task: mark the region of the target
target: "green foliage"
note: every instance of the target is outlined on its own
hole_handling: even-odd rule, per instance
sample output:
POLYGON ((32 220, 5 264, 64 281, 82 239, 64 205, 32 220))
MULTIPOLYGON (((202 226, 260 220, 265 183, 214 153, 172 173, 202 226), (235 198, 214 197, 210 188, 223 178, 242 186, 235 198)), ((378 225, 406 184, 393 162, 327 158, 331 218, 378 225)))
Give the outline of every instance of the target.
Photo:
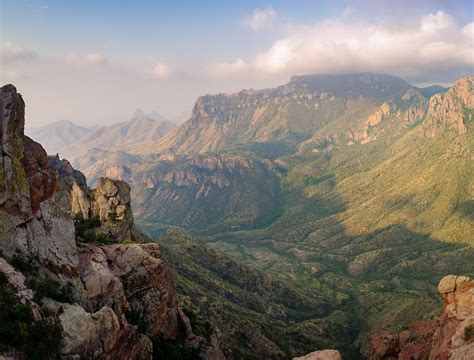
POLYGON ((116 243, 116 241, 110 237, 103 233, 97 231, 97 228, 102 225, 100 220, 98 216, 93 216, 85 220, 80 212, 75 216, 74 220, 76 235, 76 242, 81 243, 94 243, 102 245, 106 245, 116 243))
POLYGON ((210 342, 211 337, 214 332, 214 328, 212 324, 207 320, 202 317, 196 312, 191 309, 182 309, 188 317, 194 334, 201 336, 210 342))
POLYGON ((464 336, 463 336, 465 341, 469 341, 473 339, 474 339, 474 324, 473 324, 466 326, 464 330, 464 336))
POLYGON ((66 285, 62 285, 61 283, 56 280, 49 277, 50 276, 46 276, 42 278, 38 278, 34 277, 29 280, 29 285, 35 292, 35 301, 40 302, 42 298, 46 297, 60 302, 67 303, 74 303, 73 288, 72 284, 68 282, 66 285))
POLYGON ((8 285, 8 278, 6 274, 1 271, 0 272, 0 287, 2 287, 6 285, 7 283, 8 285))
POLYGON ((130 239, 127 239, 122 242, 124 244, 134 244, 138 243, 130 239))
POLYGON ((19 250, 17 249, 13 255, 11 260, 11 264, 18 270, 24 273, 29 273, 33 272, 36 268, 34 264, 34 262, 33 257, 25 255, 19 250))
POLYGON ((4 274, 0 272, 0 279, 4 279, 0 283, 0 352, 7 351, 12 348, 20 349, 26 353, 28 359, 41 360, 59 359, 61 342, 60 343, 62 329, 56 320, 52 319, 44 319, 37 322, 33 322, 33 315, 31 307, 28 303, 22 303, 16 293, 15 289, 5 281, 4 274))
MULTIPOLYGON (((410 127, 400 118, 389 118, 373 131, 377 139, 364 145, 356 143, 347 147, 346 141, 310 146, 303 155, 286 156, 283 160, 288 164, 288 172, 281 176, 279 197, 281 213, 264 226, 236 230, 208 227, 205 240, 214 249, 209 249, 178 235, 162 234, 158 241, 163 247, 163 253, 176 272, 177 289, 184 307, 207 319, 219 328, 226 327, 232 335, 244 327, 243 344, 231 337, 225 347, 242 358, 259 358, 252 352, 251 341, 276 344, 289 357, 319 348, 338 348, 347 359, 359 357, 354 342, 363 343, 367 333, 385 330, 396 331, 415 320, 436 316, 440 307, 440 299, 435 286, 446 274, 474 275, 472 268, 474 257, 473 238, 466 235, 473 233, 473 193, 471 180, 474 176, 471 157, 474 135, 471 129, 461 137, 453 131, 443 131, 432 140, 421 136, 423 123, 410 127), (291 292, 275 287, 265 287, 257 274, 244 271, 224 257, 212 252, 217 248, 240 264, 255 268, 273 279, 281 280, 291 292), (328 336, 347 330, 347 336, 328 336)), ((201 224, 211 224, 220 217, 211 211, 212 206, 201 203, 201 224)), ((259 201, 258 194, 246 198, 249 209, 259 201)), ((150 233, 159 226, 150 222, 145 227, 150 233)), ((167 211, 178 211, 180 205, 170 205, 167 211)), ((199 230, 182 220, 181 226, 199 230)), ((354 127, 354 119, 348 119, 345 125, 354 127)), ((249 186, 255 186, 253 179, 249 186)))
POLYGON ((77 213, 74 218, 74 222, 76 234, 76 237, 79 237, 84 238, 84 233, 88 230, 96 228, 101 226, 101 222, 99 217, 97 216, 93 216, 85 220, 82 214, 83 213, 77 213))
POLYGON ((146 320, 143 319, 143 315, 142 312, 136 309, 128 309, 126 312, 126 317, 130 324, 138 326, 138 330, 142 333, 145 334, 148 328, 149 324, 146 320))
POLYGON ((177 341, 173 340, 159 339, 153 342, 153 360, 194 360, 199 358, 199 350, 192 348, 187 348, 177 341))
POLYGON ((117 242, 117 241, 110 237, 102 233, 98 233, 97 235, 96 233, 96 238, 95 242, 102 245, 109 245, 117 242))
POLYGON ((46 360, 59 359, 61 358, 60 353, 61 347, 62 329, 58 321, 54 319, 44 319, 32 324, 29 329, 29 336, 25 352, 30 360, 46 360))
POLYGON ((110 220, 115 223, 117 218, 117 213, 114 211, 110 213, 109 216, 110 220))

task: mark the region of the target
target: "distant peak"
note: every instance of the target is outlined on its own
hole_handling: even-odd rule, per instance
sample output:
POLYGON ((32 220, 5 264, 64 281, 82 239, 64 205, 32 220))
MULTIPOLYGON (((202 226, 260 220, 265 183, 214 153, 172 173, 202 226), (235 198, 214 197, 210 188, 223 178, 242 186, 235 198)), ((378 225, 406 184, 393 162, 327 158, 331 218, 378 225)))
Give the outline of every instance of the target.
POLYGON ((132 119, 139 118, 145 118, 157 121, 163 121, 167 120, 166 118, 156 111, 154 110, 150 112, 146 113, 146 112, 139 108, 137 108, 133 115, 132 119))
POLYGON ((146 117, 146 113, 142 110, 143 109, 137 108, 134 113, 133 115, 133 119, 134 118, 146 117))

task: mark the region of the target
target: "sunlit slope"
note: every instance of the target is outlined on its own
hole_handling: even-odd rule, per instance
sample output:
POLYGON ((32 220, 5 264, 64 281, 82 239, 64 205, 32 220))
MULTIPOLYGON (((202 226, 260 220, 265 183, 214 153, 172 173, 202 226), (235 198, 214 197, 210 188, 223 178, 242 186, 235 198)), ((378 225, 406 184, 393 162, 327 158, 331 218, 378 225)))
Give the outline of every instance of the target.
POLYGON ((142 154, 171 152, 175 154, 198 154, 250 148, 253 143, 264 144, 277 143, 292 150, 300 142, 309 138, 319 129, 343 116, 351 116, 354 120, 374 109, 385 101, 404 94, 411 86, 397 77, 380 74, 353 74, 351 75, 310 75, 293 77, 289 83, 273 89, 257 90, 246 90, 233 94, 206 95, 198 98, 195 105, 190 119, 159 141, 144 147, 137 146, 134 152, 142 154))

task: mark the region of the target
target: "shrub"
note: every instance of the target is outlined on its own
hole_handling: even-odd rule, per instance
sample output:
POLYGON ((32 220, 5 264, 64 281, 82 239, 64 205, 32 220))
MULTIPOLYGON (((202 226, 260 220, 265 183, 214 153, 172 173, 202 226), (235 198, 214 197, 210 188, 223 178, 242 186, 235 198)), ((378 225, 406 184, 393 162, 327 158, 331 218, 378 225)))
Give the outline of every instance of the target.
POLYGON ((30 273, 34 271, 36 267, 35 267, 33 259, 31 256, 25 256, 21 251, 17 249, 13 255, 11 261, 11 265, 15 267, 18 270, 25 273, 30 273))
POLYGON ((14 346, 20 346, 26 342, 28 338, 28 324, 20 321, 0 321, 0 338, 3 343, 14 346))
POLYGON ((97 233, 96 228, 101 227, 101 222, 98 216, 94 216, 88 219, 83 218, 82 214, 76 214, 74 220, 76 235, 76 242, 81 243, 95 243, 107 245, 108 244, 116 243, 116 241, 110 237, 102 233, 97 233))
MULTIPOLYGON (((22 304, 15 288, 6 281, 0 288, 0 353, 15 348, 24 351, 27 355, 28 359, 36 360, 59 359, 60 342, 62 329, 56 321, 52 319, 44 319, 38 322, 33 322, 33 313, 29 303, 22 304)), ((1 271, 0 273, 0 279, 6 277, 1 271)))
POLYGON ((466 326, 464 329, 464 340, 466 341, 470 341, 468 340, 474 339, 474 324, 473 324, 466 326))
POLYGON ((199 358, 199 350, 192 348, 187 348, 182 345, 175 340, 170 340, 160 339, 153 342, 153 360, 193 360, 199 358))
POLYGON ((96 234, 96 241, 97 243, 106 245, 116 243, 116 241, 110 237, 102 233, 98 233, 100 234, 96 234))
POLYGON ((145 334, 148 327, 148 322, 143 319, 143 313, 135 309, 130 309, 126 311, 126 317, 130 324, 135 325, 139 326, 138 327, 139 332, 145 334))
POLYGON ((4 274, 1 270, 0 272, 0 287, 2 287, 6 285, 7 283, 8 285, 8 278, 5 273, 4 274))
POLYGON ((110 220, 115 223, 117 218, 117 213, 114 211, 110 213, 109 216, 110 220))
POLYGON ((48 276, 41 279, 32 278, 29 285, 35 292, 35 301, 39 302, 42 298, 46 297, 60 302, 67 303, 74 303, 74 300, 72 290, 72 284, 68 283, 64 285, 48 276))
POLYGON ((30 327, 29 332, 28 344, 26 348, 26 353, 29 360, 41 360, 60 359, 61 338, 62 336, 62 328, 56 319, 44 319, 35 323, 30 327))
POLYGON ((84 242, 88 243, 95 242, 96 240, 96 231, 93 229, 86 229, 83 234, 83 236, 84 242))
POLYGON ((204 337, 209 342, 214 331, 212 324, 208 321, 202 318, 197 314, 191 310, 187 309, 183 310, 188 317, 190 321, 191 326, 195 334, 204 337))
MULTIPOLYGON (((76 235, 76 239, 79 237, 85 239, 86 239, 86 234, 85 236, 86 231, 96 228, 101 226, 101 222, 99 217, 97 216, 93 216, 87 219, 83 218, 82 214, 76 214, 74 218, 74 222, 76 235)), ((91 234, 90 230, 88 234, 91 234)))

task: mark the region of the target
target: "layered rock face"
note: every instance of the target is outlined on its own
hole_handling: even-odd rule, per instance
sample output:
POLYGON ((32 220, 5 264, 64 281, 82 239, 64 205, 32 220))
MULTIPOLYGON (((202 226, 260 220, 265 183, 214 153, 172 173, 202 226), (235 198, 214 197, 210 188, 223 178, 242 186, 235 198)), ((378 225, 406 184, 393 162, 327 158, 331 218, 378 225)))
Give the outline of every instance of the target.
POLYGON ((398 334, 387 332, 372 335, 369 352, 368 360, 394 359, 405 360, 422 360, 426 359, 435 360, 462 360, 474 358, 474 281, 467 277, 450 275, 443 278, 438 285, 438 290, 443 298, 443 312, 439 320, 424 320, 416 322, 407 329, 398 334))
POLYGON ((474 88, 474 76, 468 76, 458 80, 447 92, 440 94, 436 94, 431 97, 428 110, 427 119, 425 123, 425 135, 428 137, 434 137, 445 128, 453 128, 460 134, 464 134, 468 128, 464 120, 471 120, 471 114, 468 114, 469 118, 465 119, 465 109, 474 107, 474 98, 473 94, 474 88))
POLYGON ((24 135, 24 101, 13 85, 5 85, 0 91, 1 138, 2 154, 0 161, 0 186, 1 190, 0 209, 0 248, 6 257, 11 257, 16 250, 32 255, 45 267, 50 269, 60 275, 78 278, 78 263, 75 255, 74 226, 69 214, 69 205, 68 198, 59 186, 56 172, 48 166, 48 161, 46 153, 42 147, 24 135))
POLYGON ((80 214, 85 220, 95 216, 100 220, 101 226, 97 231, 111 237, 117 241, 132 240, 139 240, 142 236, 134 229, 134 219, 131 207, 130 187, 126 182, 118 180, 114 180, 104 177, 98 178, 98 185, 97 189, 89 189, 83 174, 73 168, 67 160, 61 160, 57 156, 53 157, 49 157, 49 163, 51 167, 58 171, 63 187, 69 190, 68 197, 71 204, 71 213, 74 215, 80 214))
POLYGON ((351 75, 312 75, 292 77, 290 82, 277 88, 258 90, 243 90, 237 93, 229 94, 207 95, 199 97, 196 102, 190 119, 178 128, 172 131, 157 142, 147 146, 134 149, 135 153, 144 154, 172 152, 179 154, 203 154, 207 152, 220 152, 254 142, 262 143, 280 141, 292 146, 310 137, 319 129, 342 116, 356 103, 364 107, 375 106, 396 96, 400 96, 410 88, 409 84, 396 77, 378 74, 353 74, 351 75))
MULTIPOLYGON (((0 89, 1 140, 2 152, 0 160, 0 271, 8 286, 15 290, 18 300, 29 305, 33 314, 33 323, 42 319, 52 319, 60 325, 62 336, 56 342, 61 344, 59 353, 63 358, 86 359, 94 358, 117 359, 150 359, 154 356, 153 341, 160 339, 172 339, 187 347, 196 349, 202 359, 222 359, 223 355, 214 337, 212 343, 194 335, 188 319, 176 303, 175 287, 170 267, 161 257, 159 244, 151 243, 122 244, 123 240, 140 241, 145 239, 135 228, 130 202, 130 186, 123 181, 100 178, 97 189, 89 189, 83 174, 73 169, 68 161, 48 156, 41 146, 24 135, 24 102, 13 85, 7 85, 0 89), (76 243, 73 216, 79 213, 83 219, 97 218, 100 223, 97 232, 105 234, 117 244, 100 246, 93 243, 76 243), (33 286, 39 279, 52 279, 64 288, 70 289, 69 303, 60 302, 47 293, 38 298, 38 288, 33 286), (18 257, 28 259, 30 270, 19 271, 11 265, 19 263, 18 257)), ((17 349, 0 338, 0 344, 7 347, 7 358, 24 358, 21 348, 17 349)))

